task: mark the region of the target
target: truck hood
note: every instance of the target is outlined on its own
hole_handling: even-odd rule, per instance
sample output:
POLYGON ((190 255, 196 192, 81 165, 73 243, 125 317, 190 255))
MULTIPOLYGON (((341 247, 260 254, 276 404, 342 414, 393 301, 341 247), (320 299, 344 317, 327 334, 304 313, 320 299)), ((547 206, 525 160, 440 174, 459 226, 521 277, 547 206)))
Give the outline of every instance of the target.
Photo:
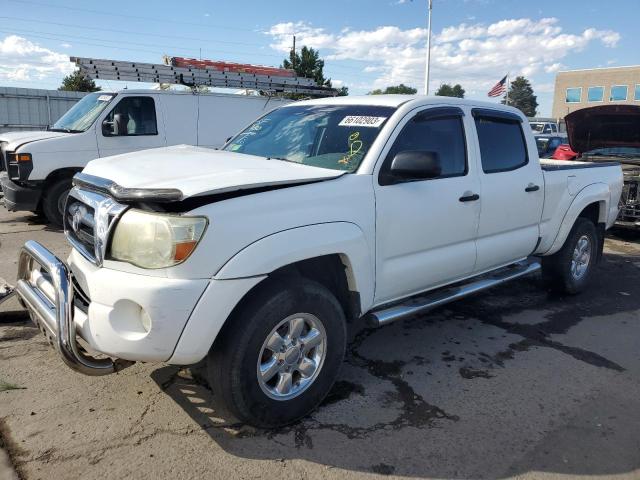
POLYGON ((146 150, 93 160, 84 169, 82 173, 109 180, 126 189, 179 189, 182 193, 182 199, 194 196, 279 185, 296 184, 337 178, 346 172, 321 168, 261 157, 199 147, 180 145, 169 147, 146 150))
POLYGON ((0 133, 0 142, 6 142, 8 143, 6 147, 7 150, 14 150, 20 146, 31 142, 53 138, 74 135, 69 133, 63 132, 41 131, 18 131, 14 132, 0 133))
POLYGON ((567 115, 565 119, 569 143, 573 151, 582 153, 599 148, 624 147, 631 147, 640 148, 640 106, 632 105, 607 105, 581 109, 567 115))

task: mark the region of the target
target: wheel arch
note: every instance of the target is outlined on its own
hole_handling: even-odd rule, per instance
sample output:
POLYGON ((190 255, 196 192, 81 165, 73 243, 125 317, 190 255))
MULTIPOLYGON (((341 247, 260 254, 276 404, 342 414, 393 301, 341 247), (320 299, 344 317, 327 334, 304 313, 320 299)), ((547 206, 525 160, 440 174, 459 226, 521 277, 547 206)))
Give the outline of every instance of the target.
POLYGON ((300 275, 319 282, 334 293, 345 309, 346 317, 357 317, 369 308, 373 300, 374 288, 374 273, 372 256, 363 231, 355 224, 347 222, 332 222, 296 228, 277 233, 263 238, 246 247, 229 260, 213 277, 218 280, 251 277, 265 275, 269 278, 300 275))
POLYGON ((608 185, 603 183, 596 183, 587 186, 578 193, 568 208, 561 224, 557 235, 552 245, 543 255, 552 255, 561 249, 565 242, 573 226, 578 218, 587 218, 593 222, 603 241, 605 228, 610 224, 610 190, 608 185))

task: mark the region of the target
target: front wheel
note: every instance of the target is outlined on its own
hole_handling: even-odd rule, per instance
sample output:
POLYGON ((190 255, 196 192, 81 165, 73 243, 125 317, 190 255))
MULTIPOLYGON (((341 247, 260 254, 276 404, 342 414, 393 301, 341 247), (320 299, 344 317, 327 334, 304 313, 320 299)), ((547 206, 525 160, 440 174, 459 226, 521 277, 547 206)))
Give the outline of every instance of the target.
POLYGON ((300 278, 293 280, 270 280, 233 314, 208 355, 208 377, 215 396, 219 395, 226 408, 243 421, 258 427, 271 428, 285 425, 295 421, 314 410, 331 389, 343 361, 346 342, 346 326, 344 312, 333 294, 322 285, 306 279, 300 278))
POLYGON ((588 285, 591 279, 593 271, 600 255, 601 242, 595 225, 587 218, 579 217, 576 221, 563 246, 559 251, 550 256, 542 258, 542 271, 544 280, 551 288, 562 293, 575 294, 582 292, 588 285))
POLYGON ((56 226, 61 227, 63 226, 63 222, 64 210, 67 197, 72 187, 72 178, 66 178, 57 181, 49 185, 43 195, 41 206, 42 211, 49 222, 56 226))

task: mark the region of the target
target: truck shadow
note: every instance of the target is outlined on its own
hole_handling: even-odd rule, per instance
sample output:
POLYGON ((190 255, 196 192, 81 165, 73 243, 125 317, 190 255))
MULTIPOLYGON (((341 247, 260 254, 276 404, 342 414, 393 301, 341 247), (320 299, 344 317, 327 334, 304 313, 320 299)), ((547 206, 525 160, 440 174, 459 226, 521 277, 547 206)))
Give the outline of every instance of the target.
POLYGON ((566 298, 546 292, 540 278, 523 279, 478 297, 376 330, 363 330, 350 345, 341 375, 332 392, 314 413, 290 427, 267 431, 244 426, 223 410, 207 383, 201 364, 188 369, 169 366, 154 371, 151 378, 225 451, 241 458, 279 461, 301 459, 331 468, 388 475, 448 478, 500 478, 529 472, 592 475, 628 473, 640 469, 640 457, 633 450, 638 438, 633 426, 640 421, 640 399, 608 391, 609 383, 627 381, 640 373, 639 357, 612 341, 590 342, 590 338, 609 329, 598 316, 629 330, 638 338, 640 325, 637 321, 640 256, 609 254, 600 266, 600 274, 587 294, 566 298))

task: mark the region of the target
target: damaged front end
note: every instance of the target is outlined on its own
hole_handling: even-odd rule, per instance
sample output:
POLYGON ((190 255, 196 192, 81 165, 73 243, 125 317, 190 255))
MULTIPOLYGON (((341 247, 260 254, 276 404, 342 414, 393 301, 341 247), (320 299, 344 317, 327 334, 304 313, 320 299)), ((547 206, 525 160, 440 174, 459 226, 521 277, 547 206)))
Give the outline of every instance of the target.
POLYGON ((627 228, 640 228, 640 166, 632 165, 623 165, 624 183, 621 197, 619 207, 620 212, 617 220, 616 225, 627 228))

